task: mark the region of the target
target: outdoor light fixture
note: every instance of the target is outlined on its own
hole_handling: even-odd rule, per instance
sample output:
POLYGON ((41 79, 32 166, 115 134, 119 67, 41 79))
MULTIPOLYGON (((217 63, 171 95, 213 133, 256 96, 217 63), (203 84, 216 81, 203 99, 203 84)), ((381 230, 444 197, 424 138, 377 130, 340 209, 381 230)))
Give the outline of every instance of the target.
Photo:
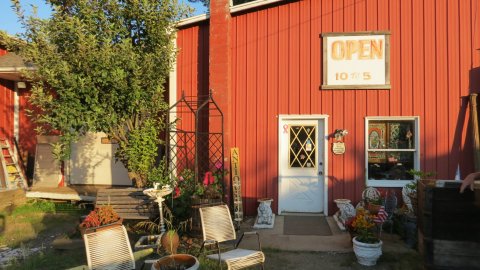
POLYGON ((26 87, 26 82, 20 81, 18 82, 17 83, 17 88, 20 89, 25 89, 26 87))
POLYGON ((346 129, 336 129, 334 133, 334 136, 336 140, 340 140, 349 133, 348 132, 346 129))

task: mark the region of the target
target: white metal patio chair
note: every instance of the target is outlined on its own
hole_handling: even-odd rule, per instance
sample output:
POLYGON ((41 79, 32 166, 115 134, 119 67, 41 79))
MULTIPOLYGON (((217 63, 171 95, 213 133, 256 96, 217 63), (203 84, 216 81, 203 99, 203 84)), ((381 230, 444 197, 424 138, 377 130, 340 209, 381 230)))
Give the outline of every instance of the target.
POLYGON ((110 226, 107 228, 102 228, 94 232, 87 233, 83 235, 86 251, 88 269, 101 269, 112 270, 135 269, 140 269, 143 262, 137 262, 137 266, 130 244, 127 232, 123 225, 118 225, 116 226, 110 226))
POLYGON ((263 270, 265 258, 264 254, 261 250, 260 238, 257 232, 244 232, 238 240, 236 240, 236 234, 229 209, 226 205, 217 205, 219 206, 204 207, 199 209, 203 234, 203 242, 200 252, 202 252, 205 246, 215 246, 216 254, 207 255, 207 258, 219 261, 220 269, 222 266, 222 262, 226 263, 229 270, 240 269, 252 266, 260 265, 263 270), (237 248, 245 235, 256 235, 258 243, 258 250, 250 250, 237 248), (229 241, 234 242, 233 249, 223 252, 220 250, 220 244, 229 241))

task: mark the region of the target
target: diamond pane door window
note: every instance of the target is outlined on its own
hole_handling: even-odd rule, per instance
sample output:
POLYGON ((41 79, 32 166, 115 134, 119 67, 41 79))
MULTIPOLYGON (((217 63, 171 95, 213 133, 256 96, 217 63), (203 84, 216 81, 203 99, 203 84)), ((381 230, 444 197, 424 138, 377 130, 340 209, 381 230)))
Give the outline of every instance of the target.
POLYGON ((300 126, 290 126, 290 137, 289 164, 291 168, 306 168, 316 167, 316 126, 306 125, 300 126))

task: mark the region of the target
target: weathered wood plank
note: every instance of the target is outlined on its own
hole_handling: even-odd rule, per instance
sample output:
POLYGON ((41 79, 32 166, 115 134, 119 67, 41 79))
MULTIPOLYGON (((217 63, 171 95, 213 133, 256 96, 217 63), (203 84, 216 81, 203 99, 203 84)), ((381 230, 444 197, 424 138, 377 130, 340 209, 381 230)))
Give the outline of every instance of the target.
POLYGON ((97 196, 96 205, 109 205, 124 219, 148 219, 156 209, 154 205, 156 203, 143 193, 141 189, 128 188, 126 189, 102 189, 98 191, 97 196))

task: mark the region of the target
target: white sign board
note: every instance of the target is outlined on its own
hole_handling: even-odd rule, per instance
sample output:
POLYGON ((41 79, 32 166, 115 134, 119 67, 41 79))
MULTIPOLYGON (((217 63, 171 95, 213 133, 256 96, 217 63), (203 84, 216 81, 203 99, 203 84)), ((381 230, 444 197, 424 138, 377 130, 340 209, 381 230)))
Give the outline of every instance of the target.
POLYGON ((355 33, 329 33, 323 34, 323 82, 322 89, 390 89, 389 62, 390 53, 389 50, 389 34, 384 32, 357 32, 355 33))

